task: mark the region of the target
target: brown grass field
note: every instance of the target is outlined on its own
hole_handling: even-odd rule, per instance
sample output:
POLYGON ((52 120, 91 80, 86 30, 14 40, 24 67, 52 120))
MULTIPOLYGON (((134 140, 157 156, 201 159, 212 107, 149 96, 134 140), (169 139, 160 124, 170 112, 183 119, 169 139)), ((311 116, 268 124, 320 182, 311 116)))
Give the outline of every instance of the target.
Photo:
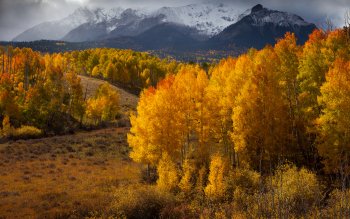
MULTIPOLYGON (((31 140, 10 141, 0 145, 0 218, 68 218, 93 217, 95 212, 104 212, 108 215, 109 206, 113 197, 113 191, 121 186, 140 182, 140 166, 129 159, 129 148, 126 141, 126 137, 129 127, 109 128, 88 132, 82 132, 71 135, 31 140)), ((118 88, 114 87, 120 91, 121 112, 125 115, 128 111, 136 109, 137 97, 118 88)), ((82 83, 88 87, 89 96, 103 81, 82 77, 82 83)))

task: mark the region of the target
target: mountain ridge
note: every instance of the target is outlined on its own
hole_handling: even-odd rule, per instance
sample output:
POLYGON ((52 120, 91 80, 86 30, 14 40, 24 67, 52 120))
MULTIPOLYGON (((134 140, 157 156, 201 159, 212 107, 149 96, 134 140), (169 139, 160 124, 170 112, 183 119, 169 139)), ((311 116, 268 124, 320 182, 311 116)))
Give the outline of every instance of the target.
MULTIPOLYGON (((154 10, 146 10, 127 8, 128 9, 118 8, 107 9, 99 8, 90 9, 86 7, 76 9, 72 14, 67 17, 57 21, 48 22, 44 22, 28 29, 14 38, 13 41, 29 41, 45 39, 46 40, 70 40, 66 35, 77 28, 81 28, 79 25, 92 26, 101 23, 105 23, 106 29, 107 34, 116 30, 121 27, 135 23, 140 23, 144 19, 153 19, 160 16, 163 18, 155 24, 164 23, 176 23, 195 28, 203 35, 207 35, 208 38, 220 32, 226 27, 235 22, 239 19, 242 13, 241 11, 232 6, 216 3, 205 3, 201 4, 194 4, 177 7, 164 7, 154 10), (36 33, 34 32, 42 33, 35 35, 28 35, 28 33, 36 33), (133 18, 125 21, 128 16, 133 18), (69 20, 73 20, 70 24, 69 20)), ((106 36, 104 38, 111 38, 117 34, 110 37, 106 36)), ((150 28, 156 25, 149 25, 150 28)), ((137 26, 133 28, 137 29, 137 26)))
MULTIPOLYGON (((218 18, 224 23, 230 21, 237 21, 225 27, 225 25, 216 27, 223 30, 215 34, 211 28, 213 25, 206 21, 215 19, 211 16, 217 16, 216 12, 231 13, 233 9, 225 9, 223 5, 219 4, 212 8, 213 4, 209 5, 204 4, 200 6, 196 5, 190 5, 179 7, 164 7, 152 12, 130 9, 124 9, 120 8, 107 10, 103 9, 96 9, 92 12, 86 8, 76 10, 75 15, 68 16, 76 20, 74 23, 77 27, 70 31, 60 39, 69 42, 98 42, 98 44, 116 48, 127 48, 139 50, 175 50, 179 51, 200 50, 228 50, 245 49, 253 47, 259 49, 263 47, 267 44, 274 44, 278 38, 282 37, 288 32, 295 33, 298 39, 298 43, 302 44, 307 40, 308 36, 313 30, 317 28, 314 24, 306 22, 304 19, 297 15, 266 8, 259 4, 245 11, 239 15, 235 14, 230 17, 224 17, 218 18), (201 26, 197 21, 200 17, 208 26, 201 26), (209 17, 205 19, 203 10, 208 14, 213 13, 209 17), (89 21, 84 23, 84 19, 89 21)), ((67 23, 68 17, 60 23, 67 23)))

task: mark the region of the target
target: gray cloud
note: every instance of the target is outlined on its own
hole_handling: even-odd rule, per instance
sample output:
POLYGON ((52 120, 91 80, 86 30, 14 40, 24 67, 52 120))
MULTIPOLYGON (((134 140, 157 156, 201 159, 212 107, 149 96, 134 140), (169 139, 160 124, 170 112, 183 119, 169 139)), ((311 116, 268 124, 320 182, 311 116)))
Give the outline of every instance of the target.
MULTIPOLYGON (((56 20, 64 17, 71 13, 77 8, 82 6, 93 7, 114 7, 118 6, 126 8, 130 7, 147 8, 158 8, 164 6, 178 6, 203 2, 209 2, 210 0, 0 0, 0 40, 9 40, 18 34, 31 27, 37 24, 45 21, 56 20)), ((286 11, 300 15, 305 19, 318 25, 321 25, 327 17, 331 19, 336 26, 341 26, 344 22, 343 16, 350 7, 350 0, 262 0, 219 0, 226 3, 233 4, 238 8, 245 10, 259 3, 263 4, 265 7, 278 10, 286 11)), ((212 0, 216 2, 217 0, 212 0)))

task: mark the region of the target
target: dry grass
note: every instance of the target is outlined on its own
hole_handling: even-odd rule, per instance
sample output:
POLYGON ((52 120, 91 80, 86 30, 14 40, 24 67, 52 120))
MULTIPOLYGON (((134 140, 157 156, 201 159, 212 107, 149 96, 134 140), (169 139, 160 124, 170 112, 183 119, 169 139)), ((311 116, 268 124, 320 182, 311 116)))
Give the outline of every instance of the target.
POLYGON ((140 182, 140 167, 128 159, 128 147, 126 141, 127 128, 111 128, 108 129, 73 135, 33 140, 10 142, 0 145, 0 217, 10 218, 57 217, 65 218, 69 215, 75 215, 79 217, 88 216, 94 212, 100 214, 108 211, 113 195, 113 191, 121 186, 140 182))
MULTIPOLYGON (((125 138, 130 128, 108 128, 101 130, 77 133, 73 135, 61 136, 31 140, 25 140, 11 141, 0 144, 0 218, 79 218, 93 216, 101 216, 112 215, 110 208, 114 195, 115 190, 126 185, 132 185, 140 182, 140 167, 129 159, 129 148, 125 138)), ((138 97, 112 85, 114 89, 118 90, 120 95, 121 113, 124 120, 128 120, 128 113, 136 109, 138 97)), ((87 95, 91 96, 103 81, 81 76, 82 84, 87 90, 87 95)))

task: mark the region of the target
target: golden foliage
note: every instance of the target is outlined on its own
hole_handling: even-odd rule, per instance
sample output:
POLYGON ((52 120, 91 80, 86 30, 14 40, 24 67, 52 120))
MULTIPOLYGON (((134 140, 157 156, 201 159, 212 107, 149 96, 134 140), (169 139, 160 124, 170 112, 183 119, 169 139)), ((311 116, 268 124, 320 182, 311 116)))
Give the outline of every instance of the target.
POLYGON ((222 156, 217 154, 217 155, 212 156, 209 169, 208 184, 205 189, 205 193, 208 199, 214 201, 223 199, 225 196, 226 191, 227 187, 227 183, 225 177, 227 173, 226 171, 227 165, 225 161, 226 160, 222 158, 222 156))
POLYGON ((321 88, 321 95, 319 98, 319 102, 323 107, 323 112, 318 121, 319 127, 319 131, 321 135, 319 139, 321 143, 318 148, 320 153, 325 159, 326 169, 331 172, 338 173, 345 170, 348 175, 349 171, 348 158, 350 150, 349 140, 350 140, 350 83, 350 62, 339 59, 334 63, 334 67, 326 74, 326 81, 321 88))
POLYGON ((304 168, 298 170, 296 166, 284 165, 278 168, 275 173, 272 177, 271 183, 272 189, 272 193, 276 207, 275 208, 283 212, 278 214, 286 215, 291 214, 300 216, 304 214, 304 215, 315 207, 317 206, 317 201, 321 199, 321 187, 319 183, 315 174, 308 170, 304 168))
POLYGON ((178 171, 176 167, 176 165, 172 160, 170 156, 165 152, 164 152, 157 166, 158 174, 157 186, 162 190, 167 191, 172 191, 177 188, 179 181, 179 176, 178 171))
POLYGON ((195 185, 194 178, 195 171, 195 167, 193 165, 190 161, 191 160, 186 159, 183 165, 182 170, 182 177, 179 184, 179 188, 182 189, 180 190, 186 194, 190 194, 193 189, 195 185))
POLYGON ((108 83, 103 83, 96 91, 96 92, 95 96, 89 99, 88 98, 86 112, 87 117, 92 119, 95 123, 96 125, 98 122, 105 121, 109 121, 114 120, 118 112, 119 108, 119 94, 113 89, 112 89, 108 83))

